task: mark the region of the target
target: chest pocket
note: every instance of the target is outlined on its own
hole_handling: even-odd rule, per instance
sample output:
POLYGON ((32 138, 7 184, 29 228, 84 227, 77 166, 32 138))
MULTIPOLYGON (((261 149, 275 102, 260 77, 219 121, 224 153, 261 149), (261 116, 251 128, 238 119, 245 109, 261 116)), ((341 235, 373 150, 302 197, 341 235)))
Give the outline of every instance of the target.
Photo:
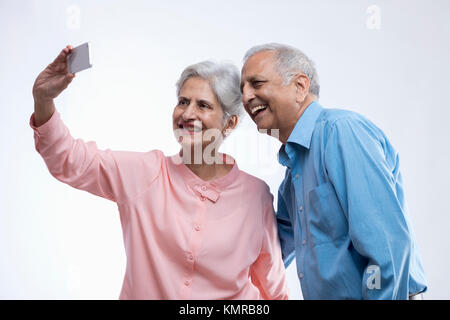
POLYGON ((348 223, 335 193, 333 186, 328 182, 326 182, 313 189, 308 193, 309 197, 309 202, 311 206, 307 212, 308 223, 312 236, 312 240, 315 245, 328 242, 334 242, 340 238, 348 234, 348 223))

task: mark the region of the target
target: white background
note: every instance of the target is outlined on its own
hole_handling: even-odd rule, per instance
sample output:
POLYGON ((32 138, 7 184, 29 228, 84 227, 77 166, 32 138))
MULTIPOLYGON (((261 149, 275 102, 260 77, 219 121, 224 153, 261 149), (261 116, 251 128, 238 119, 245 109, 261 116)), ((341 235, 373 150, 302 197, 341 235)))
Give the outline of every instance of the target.
MULTIPOLYGON (((429 290, 426 298, 449 299, 450 235, 449 193, 450 189, 449 115, 450 81, 450 2, 446 0, 422 1, 401 0, 381 1, 376 0, 264 1, 24 1, 0 0, 0 249, 0 299, 118 299, 125 268, 125 256, 118 212, 114 203, 64 185, 51 177, 42 159, 35 150, 32 131, 28 124, 33 108, 31 90, 35 77, 68 44, 77 45, 89 40, 91 44, 94 67, 79 73, 69 88, 55 102, 73 137, 96 141, 100 148, 140 151, 159 149, 170 155, 178 149, 171 128, 171 113, 176 101, 174 84, 185 66, 205 59, 228 60, 241 67, 244 52, 253 45, 270 42, 281 42, 299 47, 316 62, 321 83, 321 104, 327 107, 350 109, 362 113, 382 128, 400 153, 409 209, 428 279, 429 290)), ((223 149, 237 158, 240 168, 265 180, 275 195, 284 171, 276 161, 277 141, 259 134, 246 115, 239 129, 230 136, 223 149)), ((302 299, 294 264, 287 270, 292 299, 302 299)))

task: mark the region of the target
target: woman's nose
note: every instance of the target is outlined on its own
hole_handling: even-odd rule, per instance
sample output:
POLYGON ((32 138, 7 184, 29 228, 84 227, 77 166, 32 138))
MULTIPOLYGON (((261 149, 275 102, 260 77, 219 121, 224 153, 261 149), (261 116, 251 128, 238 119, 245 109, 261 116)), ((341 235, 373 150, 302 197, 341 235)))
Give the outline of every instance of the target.
POLYGON ((194 104, 189 104, 184 111, 182 115, 183 122, 184 121, 196 120, 197 118, 196 111, 193 105, 194 104))

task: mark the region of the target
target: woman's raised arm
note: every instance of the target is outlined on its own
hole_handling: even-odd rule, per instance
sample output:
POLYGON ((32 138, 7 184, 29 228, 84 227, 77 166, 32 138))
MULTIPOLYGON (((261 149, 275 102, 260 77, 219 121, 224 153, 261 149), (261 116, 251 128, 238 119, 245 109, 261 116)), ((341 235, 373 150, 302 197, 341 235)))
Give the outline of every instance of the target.
POLYGON ((53 100, 55 98, 67 87, 75 76, 76 75, 68 72, 67 61, 67 57, 73 48, 73 47, 68 44, 60 53, 53 62, 48 65, 38 76, 34 83, 32 93, 33 93, 35 114, 34 115, 34 124, 38 127, 48 121, 55 111, 55 106, 53 100))
POLYGON ((66 59, 72 48, 68 45, 48 67, 38 75, 33 87, 33 94, 35 102, 35 111, 30 120, 30 125, 34 131, 35 147, 44 160, 51 174, 60 181, 70 185, 75 188, 80 189, 116 202, 123 202, 139 194, 147 188, 160 171, 163 154, 157 151, 141 152, 115 151, 98 149, 96 143, 92 141, 85 142, 81 139, 74 139, 65 125, 56 109, 53 101, 72 81, 74 74, 68 73, 66 59))

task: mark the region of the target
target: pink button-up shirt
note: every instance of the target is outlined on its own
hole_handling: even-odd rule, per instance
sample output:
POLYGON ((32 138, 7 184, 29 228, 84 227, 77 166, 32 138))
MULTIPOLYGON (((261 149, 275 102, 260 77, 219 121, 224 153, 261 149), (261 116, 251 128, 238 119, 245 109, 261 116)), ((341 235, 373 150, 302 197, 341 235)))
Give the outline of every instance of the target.
POLYGON ((40 127, 34 127, 34 113, 29 120, 34 131, 35 148, 42 156, 51 174, 57 179, 74 187, 116 202, 119 210, 127 259, 126 269, 120 299, 287 299, 288 293, 272 202, 273 198, 267 185, 261 180, 239 170, 236 163, 227 175, 213 181, 203 181, 185 166, 178 155, 167 157, 160 151, 134 152, 99 150, 95 143, 73 138, 56 110, 52 117, 40 127))

